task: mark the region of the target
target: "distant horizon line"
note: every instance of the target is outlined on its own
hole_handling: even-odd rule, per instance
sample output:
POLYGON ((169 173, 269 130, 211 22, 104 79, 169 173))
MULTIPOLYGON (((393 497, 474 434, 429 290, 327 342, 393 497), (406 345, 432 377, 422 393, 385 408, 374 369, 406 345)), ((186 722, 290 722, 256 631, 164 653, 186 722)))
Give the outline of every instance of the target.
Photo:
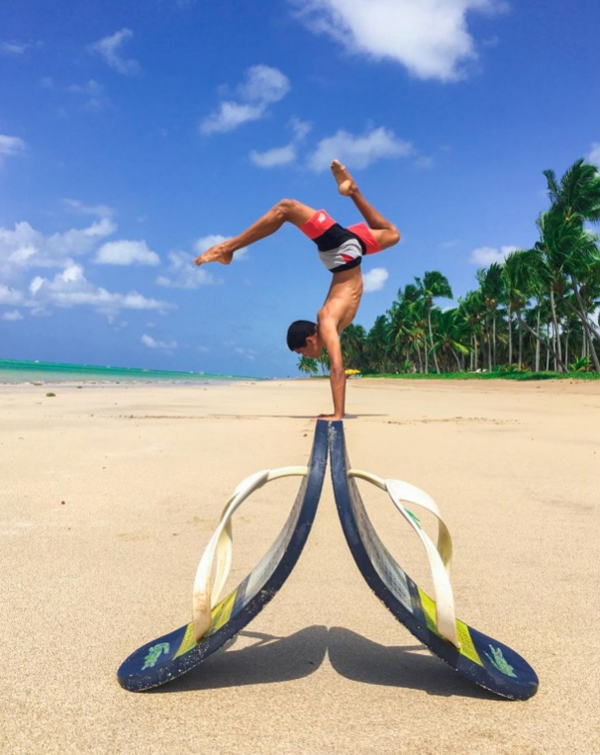
POLYGON ((271 378, 240 375, 220 374, 201 371, 169 370, 138 367, 128 367, 109 365, 97 365, 67 362, 66 363, 37 360, 24 360, 4 359, 0 358, 0 372, 38 372, 42 374, 51 372, 64 373, 75 373, 79 375, 92 374, 115 375, 119 374, 147 378, 152 376, 159 377, 174 376, 178 378, 195 379, 223 379, 238 380, 242 379, 267 380, 271 378))

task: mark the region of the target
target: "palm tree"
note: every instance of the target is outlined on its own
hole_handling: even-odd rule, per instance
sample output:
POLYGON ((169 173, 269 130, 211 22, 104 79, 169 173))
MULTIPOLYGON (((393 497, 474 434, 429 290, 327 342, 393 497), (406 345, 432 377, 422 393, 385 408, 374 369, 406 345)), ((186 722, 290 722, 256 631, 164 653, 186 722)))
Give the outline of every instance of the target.
POLYGON ((380 373, 389 371, 389 358, 392 345, 390 336, 391 324, 386 315, 379 315, 367 335, 364 347, 364 351, 367 363, 367 370, 370 372, 380 373))
POLYGON ((496 351, 497 339, 497 311, 503 295, 502 266, 498 263, 493 263, 486 269, 478 270, 476 275, 480 286, 480 290, 487 310, 491 316, 492 324, 490 338, 490 327, 486 322, 486 328, 488 336, 488 366, 490 370, 494 369, 497 363, 497 355, 496 351))
POLYGON ((464 332, 468 334, 471 344, 470 352, 471 354, 469 369, 472 372, 478 370, 479 339, 483 340, 483 324, 486 312, 485 306, 482 295, 480 291, 471 291, 466 294, 464 298, 459 297, 458 301, 459 303, 456 317, 464 332))
MULTIPOLYGON (((505 261, 503 268, 507 297, 509 301, 509 321, 511 317, 511 311, 515 312, 518 324, 519 344, 519 353, 518 364, 522 364, 523 328, 536 339, 542 341, 540 337, 523 318, 522 311, 531 297, 539 293, 550 276, 550 305, 552 314, 553 330, 553 348, 548 342, 544 343, 554 356, 556 369, 567 370, 562 357, 556 304, 554 298, 555 287, 561 279, 545 265, 540 248, 535 247, 529 250, 518 250, 509 255, 505 261)), ((509 364, 512 364, 512 344, 509 339, 509 364)))
POLYGON ((425 335, 425 328, 427 321, 424 303, 416 286, 412 284, 407 284, 404 289, 398 291, 397 297, 388 313, 390 325, 389 332, 393 355, 399 365, 409 359, 416 353, 420 371, 423 372, 423 361, 421 357, 421 351, 423 347, 425 354, 425 362, 427 366, 427 345, 425 335))
POLYGON ((542 171, 547 180, 548 193, 553 207, 560 211, 568 222, 574 215, 578 215, 585 221, 596 222, 600 221, 600 175, 596 166, 585 162, 582 157, 568 169, 558 182, 553 170, 542 171))
POLYGON ((600 263, 600 254, 596 242, 596 237, 584 230, 582 218, 574 213, 567 218, 557 205, 542 214, 538 220, 541 237, 540 247, 544 252, 551 282, 550 297, 556 332, 558 328, 555 307, 554 293, 558 294, 570 309, 578 314, 585 332, 591 357, 596 370, 600 371, 600 361, 594 347, 593 338, 600 340, 600 335, 588 321, 588 315, 581 294, 582 283, 596 268, 600 263), (566 290, 569 283, 575 299, 575 303, 570 303, 566 296, 566 290))
POLYGON ((362 325, 349 324, 340 335, 340 342, 345 368, 356 369, 361 371, 364 369, 365 357, 364 353, 366 338, 366 331, 362 325))
POLYGON ((298 362, 297 366, 300 371, 309 374, 318 374, 318 369, 317 362, 315 359, 303 356, 301 356, 298 362))
POLYGON ((600 370, 600 363, 593 341, 594 337, 600 340, 600 334, 590 325, 581 293, 580 282, 584 280, 589 269, 597 264, 599 253, 594 238, 584 230, 584 222, 600 222, 600 174, 597 167, 580 159, 573 164, 558 182, 553 171, 549 170, 544 171, 552 205, 550 211, 544 215, 544 229, 548 246, 548 253, 553 255, 553 263, 562 269, 569 278, 575 297, 575 309, 580 319, 585 332, 591 357, 596 371, 600 370))
POLYGON ((330 359, 327 350, 323 348, 320 355, 316 360, 321 369, 322 375, 329 371, 330 367, 330 359))
POLYGON ((439 353, 445 359, 449 371, 451 371, 449 362, 451 356, 455 359, 457 367, 457 371, 461 371, 462 367, 459 355, 465 356, 469 354, 469 349, 463 341, 465 335, 465 330, 461 325, 458 308, 454 308, 440 312, 437 324, 435 339, 432 349, 434 355, 439 353))
MULTIPOLYGON (((431 312, 433 307, 433 300, 440 297, 445 298, 452 298, 453 294, 449 283, 446 277, 440 271, 429 271, 424 274, 423 279, 415 278, 416 285, 424 301, 426 306, 429 335, 429 348, 433 349, 434 340, 433 338, 431 312)), ((440 371, 435 351, 433 351, 434 361, 436 371, 439 375, 440 371)), ((426 371, 428 371, 428 362, 426 357, 426 371)))
POLYGON ((504 287, 504 293, 508 306, 509 347, 508 362, 512 365, 513 346, 512 341, 512 314, 516 313, 518 326, 519 346, 518 362, 519 368, 522 362, 522 347, 521 310, 527 303, 529 298, 525 291, 527 284, 527 259, 525 250, 517 250, 508 255, 502 269, 502 276, 504 287))

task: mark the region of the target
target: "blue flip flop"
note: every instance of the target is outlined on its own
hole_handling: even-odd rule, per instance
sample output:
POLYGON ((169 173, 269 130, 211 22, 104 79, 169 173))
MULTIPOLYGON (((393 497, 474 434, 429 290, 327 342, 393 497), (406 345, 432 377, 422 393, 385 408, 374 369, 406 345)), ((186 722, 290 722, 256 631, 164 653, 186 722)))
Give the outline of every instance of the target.
POLYGON ((278 592, 294 568, 309 535, 320 498, 327 462, 327 423, 317 422, 312 452, 308 466, 263 471, 246 478, 236 489, 224 509, 218 526, 207 546, 196 573, 192 611, 192 621, 173 631, 147 643, 134 652, 123 662, 118 671, 118 682, 129 691, 142 691, 164 684, 190 671, 220 648, 244 628, 278 592), (244 580, 223 599, 218 599, 225 584, 231 562, 231 516, 250 494, 273 479, 296 474, 303 477, 294 505, 279 535, 259 563, 244 580), (212 580, 213 564, 215 576, 212 580))
POLYGON ((385 480, 369 473, 351 468, 347 453, 342 422, 330 422, 329 440, 331 473, 337 509, 344 534, 358 568, 371 589, 397 619, 431 651, 472 682, 502 697, 525 700, 533 696, 538 688, 538 677, 527 661, 509 647, 456 619, 449 570, 452 548, 449 531, 434 501, 425 493, 412 485, 396 480, 385 480), (388 492, 395 506, 422 541, 427 553, 432 572, 435 600, 427 595, 394 560, 377 534, 368 516, 356 482, 357 478, 365 480, 388 492), (438 541, 436 546, 422 529, 418 519, 403 503, 421 506, 438 518, 438 541))

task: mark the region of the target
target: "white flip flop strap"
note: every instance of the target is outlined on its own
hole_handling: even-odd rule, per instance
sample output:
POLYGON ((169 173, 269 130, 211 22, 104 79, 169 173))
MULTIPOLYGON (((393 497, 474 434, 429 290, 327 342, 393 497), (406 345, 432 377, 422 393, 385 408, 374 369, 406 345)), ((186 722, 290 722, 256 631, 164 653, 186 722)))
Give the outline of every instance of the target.
POLYGON ((440 635, 459 648, 460 644, 458 638, 453 594, 449 576, 449 572, 452 553, 452 543, 449 531, 434 500, 422 490, 404 481, 384 479, 362 470, 351 469, 348 474, 368 481, 382 489, 387 491, 393 503, 418 536, 425 548, 428 558, 433 580, 436 606, 436 625, 440 635), (403 502, 420 506, 434 515, 438 522, 438 541, 437 548, 420 525, 415 515, 404 506, 403 502))
POLYGON ((308 466, 286 467, 273 470, 263 470, 249 476, 239 483, 223 510, 218 525, 209 541, 201 558, 195 576, 193 591, 192 618, 196 642, 209 630, 212 619, 211 611, 217 603, 227 580, 232 560, 232 516, 246 498, 266 483, 278 478, 295 475, 305 476, 308 472, 308 466), (216 556, 215 578, 211 579, 216 556))

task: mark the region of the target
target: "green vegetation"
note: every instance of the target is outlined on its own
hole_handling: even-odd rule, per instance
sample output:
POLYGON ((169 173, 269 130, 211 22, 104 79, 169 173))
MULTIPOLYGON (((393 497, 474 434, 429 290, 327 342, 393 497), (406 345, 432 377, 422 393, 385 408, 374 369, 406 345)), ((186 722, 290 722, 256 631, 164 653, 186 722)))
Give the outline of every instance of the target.
MULTIPOLYGON (((565 377, 600 378, 600 334, 598 313, 600 304, 600 250, 597 236, 588 231, 585 224, 600 222, 600 175, 596 167, 580 159, 558 180, 552 170, 544 171, 551 206, 536 219, 539 237, 531 248, 513 251, 502 264, 496 263, 477 271, 478 288, 459 298, 457 307, 441 311, 435 300, 454 296, 447 278, 440 271, 430 271, 400 289, 389 310, 378 317, 368 333, 361 325, 350 325, 342 332, 341 341, 345 367, 370 375, 415 377, 545 379, 565 377)), ((298 367, 309 374, 318 373, 317 361, 301 358, 298 367)), ((319 362, 323 371, 329 367, 325 353, 319 362)))

